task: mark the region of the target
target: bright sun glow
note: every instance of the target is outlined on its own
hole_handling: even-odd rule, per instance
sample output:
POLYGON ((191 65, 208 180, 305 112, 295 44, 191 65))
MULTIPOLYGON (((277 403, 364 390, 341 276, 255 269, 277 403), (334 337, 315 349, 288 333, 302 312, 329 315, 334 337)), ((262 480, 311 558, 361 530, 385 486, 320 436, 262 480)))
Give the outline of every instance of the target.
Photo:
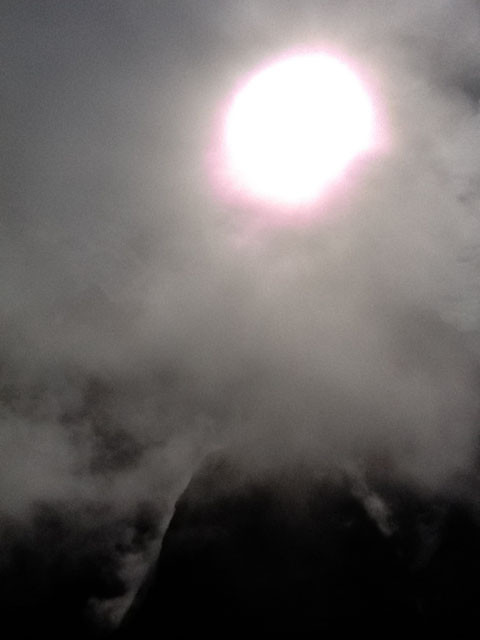
POLYGON ((370 148, 373 141, 373 109, 371 99, 357 75, 343 62, 326 54, 315 53, 293 56, 277 62, 254 75, 234 97, 225 121, 224 141, 229 179, 236 190, 250 197, 274 204, 290 206, 310 204, 320 197, 327 186, 338 177, 357 156, 370 148))

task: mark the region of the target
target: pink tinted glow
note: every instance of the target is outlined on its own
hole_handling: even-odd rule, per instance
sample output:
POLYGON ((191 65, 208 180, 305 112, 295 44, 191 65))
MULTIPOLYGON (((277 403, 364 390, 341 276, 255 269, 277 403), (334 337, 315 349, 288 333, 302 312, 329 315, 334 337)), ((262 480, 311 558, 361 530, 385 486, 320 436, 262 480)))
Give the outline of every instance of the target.
POLYGON ((215 165, 216 180, 222 196, 229 200, 272 209, 286 217, 310 209, 321 199, 325 199, 328 191, 350 166, 355 161, 378 146, 377 116, 372 97, 358 74, 348 64, 333 56, 322 52, 292 54, 280 59, 253 74, 235 93, 227 106, 221 123, 219 152, 215 165))

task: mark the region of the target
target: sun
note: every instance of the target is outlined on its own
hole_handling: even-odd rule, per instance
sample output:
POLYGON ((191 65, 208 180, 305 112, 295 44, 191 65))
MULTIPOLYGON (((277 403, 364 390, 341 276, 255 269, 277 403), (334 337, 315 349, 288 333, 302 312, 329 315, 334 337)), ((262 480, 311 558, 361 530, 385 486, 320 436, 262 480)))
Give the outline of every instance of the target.
POLYGON ((339 59, 324 53, 309 53, 286 57, 255 73, 234 96, 226 114, 223 133, 226 171, 231 187, 243 196, 275 205, 288 206, 309 205, 319 199, 329 185, 333 183, 356 158, 371 148, 374 138, 374 112, 372 100, 358 75, 346 64, 339 59))

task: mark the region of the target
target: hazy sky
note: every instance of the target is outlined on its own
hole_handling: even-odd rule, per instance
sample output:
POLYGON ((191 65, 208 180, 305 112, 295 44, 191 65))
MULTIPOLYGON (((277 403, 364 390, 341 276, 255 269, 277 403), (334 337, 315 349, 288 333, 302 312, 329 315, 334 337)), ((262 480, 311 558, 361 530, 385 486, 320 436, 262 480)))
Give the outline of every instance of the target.
POLYGON ((207 450, 230 444, 249 471, 257 473, 302 460, 322 468, 359 466, 373 460, 424 489, 447 490, 459 475, 472 473, 477 444, 480 244, 480 4, 473 0, 376 1, 207 0, 40 2, 4 1, 0 10, 2 105, 0 135, 3 162, 0 225, 0 322, 2 329, 0 372, 0 512, 20 530, 29 530, 35 511, 48 504, 62 517, 82 519, 93 504, 101 515, 94 526, 114 527, 118 537, 129 536, 139 509, 147 503, 158 529, 145 544, 116 559, 133 593, 168 521, 171 507, 207 450), (390 135, 389 151, 371 159, 347 197, 332 200, 326 213, 308 225, 251 229, 249 214, 218 198, 209 182, 207 157, 221 106, 241 77, 266 60, 298 44, 334 48, 359 63, 373 80, 390 135))

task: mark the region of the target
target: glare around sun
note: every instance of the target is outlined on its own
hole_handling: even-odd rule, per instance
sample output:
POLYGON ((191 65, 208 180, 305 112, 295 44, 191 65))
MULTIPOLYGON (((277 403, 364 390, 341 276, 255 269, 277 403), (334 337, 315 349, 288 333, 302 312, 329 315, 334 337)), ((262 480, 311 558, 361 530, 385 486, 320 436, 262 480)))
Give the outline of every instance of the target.
POLYGON ((338 59, 322 53, 295 55, 279 61, 253 75, 233 98, 225 120, 224 141, 228 176, 233 188, 245 196, 269 203, 290 206, 313 203, 357 156, 369 149, 373 142, 374 115, 372 101, 360 79, 348 66, 338 59))

